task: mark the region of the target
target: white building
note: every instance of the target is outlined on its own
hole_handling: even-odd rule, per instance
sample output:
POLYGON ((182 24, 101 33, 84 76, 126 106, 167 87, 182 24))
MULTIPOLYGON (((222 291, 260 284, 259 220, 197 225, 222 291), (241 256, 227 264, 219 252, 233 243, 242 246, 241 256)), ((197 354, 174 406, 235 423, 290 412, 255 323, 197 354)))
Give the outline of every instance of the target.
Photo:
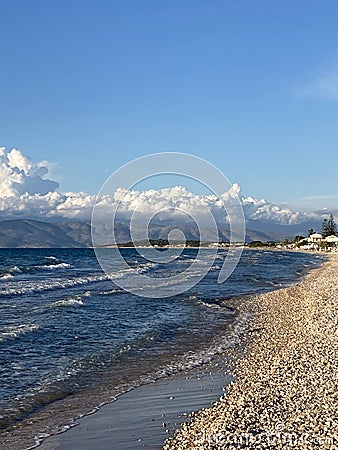
POLYGON ((338 237, 334 235, 330 235, 332 236, 329 236, 325 238, 326 242, 331 243, 335 243, 337 246, 338 242, 338 237))
POLYGON ((314 233, 310 235, 308 239, 308 242, 314 243, 318 243, 322 241, 323 239, 323 238, 322 234, 318 233, 314 233))

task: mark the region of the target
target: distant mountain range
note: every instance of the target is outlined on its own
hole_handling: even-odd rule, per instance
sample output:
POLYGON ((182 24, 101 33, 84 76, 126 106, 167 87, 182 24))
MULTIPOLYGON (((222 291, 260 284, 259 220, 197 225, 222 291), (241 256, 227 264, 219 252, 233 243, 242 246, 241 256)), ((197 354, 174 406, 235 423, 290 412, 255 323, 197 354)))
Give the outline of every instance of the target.
MULTIPOLYGON (((78 248, 91 246, 91 226, 89 222, 73 221, 55 223, 26 219, 0 221, 0 248, 78 248)), ((267 241, 271 240, 278 241, 292 238, 296 235, 302 235, 307 236, 308 229, 320 230, 321 223, 317 221, 309 221, 296 225, 280 225, 267 220, 247 220, 246 242, 251 242, 256 240, 267 241)), ((154 223, 149 228, 149 239, 167 239, 170 231, 174 229, 179 229, 184 233, 186 240, 199 240, 199 233, 196 226, 192 224, 178 224, 171 220, 164 223, 154 223)), ((130 229, 128 223, 117 223, 115 229, 116 244, 131 241, 130 229)), ((219 227, 219 238, 224 241, 229 241, 229 230, 225 227, 219 227)), ((107 231, 103 244, 113 244, 112 237, 107 231)), ((143 236, 142 231, 142 224, 136 232, 136 239, 143 236)), ((204 239, 207 240, 208 233, 206 229, 204 239)))

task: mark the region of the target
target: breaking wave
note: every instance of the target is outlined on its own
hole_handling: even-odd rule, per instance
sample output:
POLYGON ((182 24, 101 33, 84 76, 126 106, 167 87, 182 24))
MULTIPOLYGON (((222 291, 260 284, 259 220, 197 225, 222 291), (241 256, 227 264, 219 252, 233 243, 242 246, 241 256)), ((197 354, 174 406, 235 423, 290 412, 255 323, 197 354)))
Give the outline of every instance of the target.
POLYGON ((45 265, 39 266, 35 266, 38 268, 44 270, 51 270, 67 268, 71 267, 71 265, 67 263, 58 263, 56 264, 45 265))
POLYGON ((47 307, 59 307, 80 306, 84 306, 83 298, 87 298, 91 296, 89 295, 91 295, 89 291, 86 291, 86 292, 64 299, 59 300, 55 302, 48 304, 47 307))
POLYGON ((30 333, 36 331, 39 327, 38 325, 34 324, 20 324, 22 325, 4 327, 0 332, 0 342, 7 340, 13 340, 21 336, 22 335, 30 333))

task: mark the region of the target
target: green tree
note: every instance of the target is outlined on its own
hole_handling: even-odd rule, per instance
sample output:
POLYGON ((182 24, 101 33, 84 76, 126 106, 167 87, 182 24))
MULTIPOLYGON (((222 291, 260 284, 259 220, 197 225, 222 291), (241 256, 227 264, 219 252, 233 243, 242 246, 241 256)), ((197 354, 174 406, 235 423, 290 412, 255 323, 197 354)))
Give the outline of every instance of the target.
POLYGON ((314 235, 314 231, 311 227, 308 231, 308 237, 310 237, 313 233, 314 235))
POLYGON ((337 227, 332 214, 330 214, 329 219, 324 219, 322 223, 322 234, 324 238, 333 235, 337 235, 337 227))
POLYGON ((319 246, 321 249, 325 249, 324 250, 328 248, 328 243, 324 240, 325 241, 321 241, 319 244, 319 246))

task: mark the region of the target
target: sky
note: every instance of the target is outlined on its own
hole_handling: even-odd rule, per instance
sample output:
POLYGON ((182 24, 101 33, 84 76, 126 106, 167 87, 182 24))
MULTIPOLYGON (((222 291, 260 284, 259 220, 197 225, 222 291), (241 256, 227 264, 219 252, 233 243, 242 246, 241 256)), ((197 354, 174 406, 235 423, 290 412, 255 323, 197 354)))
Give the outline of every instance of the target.
MULTIPOLYGON (((337 179, 338 163, 338 4, 336 0, 285 0, 281 1, 261 0, 149 0, 43 1, 5 0, 0 3, 2 38, 0 44, 0 146, 18 149, 41 167, 47 167, 49 184, 56 179, 59 192, 96 194, 108 176, 121 166, 136 158, 155 152, 178 151, 205 158, 225 173, 232 183, 239 183, 244 196, 261 199, 295 210, 338 209, 337 179)), ((29 175, 43 178, 42 172, 29 175)))

